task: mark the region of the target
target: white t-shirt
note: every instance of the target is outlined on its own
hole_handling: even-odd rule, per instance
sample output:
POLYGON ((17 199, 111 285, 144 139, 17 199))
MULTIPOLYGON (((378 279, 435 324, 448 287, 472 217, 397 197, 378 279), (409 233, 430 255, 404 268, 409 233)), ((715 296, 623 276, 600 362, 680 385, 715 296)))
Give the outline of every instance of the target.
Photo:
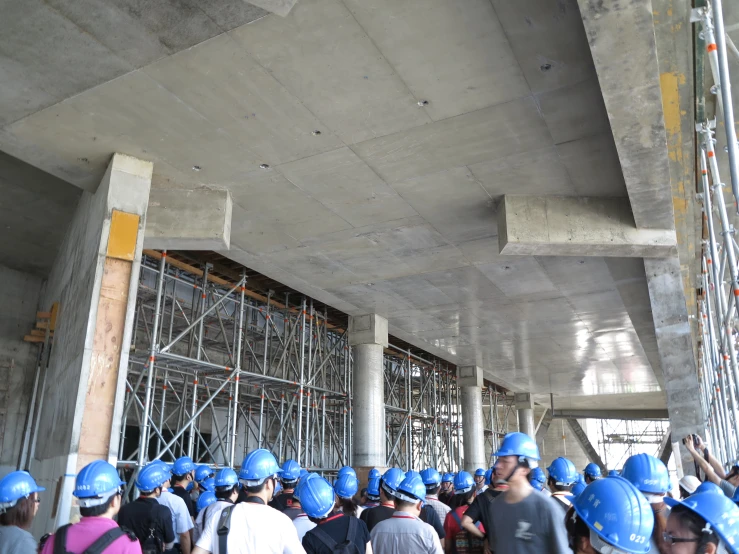
MULTIPOLYGON (((234 506, 230 523, 230 530, 227 540, 228 554, 306 554, 298 537, 296 528, 288 516, 266 505, 248 502, 244 502, 234 506)), ((219 540, 217 529, 220 518, 210 517, 204 527, 203 532, 195 545, 213 554, 219 554, 219 540)))
POLYGON ((190 531, 194 527, 193 522, 184 500, 178 496, 164 489, 161 494, 157 499, 159 503, 168 507, 172 513, 172 519, 175 536, 175 544, 180 543, 179 535, 190 531))
POLYGON ((307 515, 303 513, 298 515, 294 520, 293 518, 293 523, 297 531, 299 540, 302 542, 303 538, 308 531, 316 527, 315 523, 311 521, 307 515))
POLYGON ((197 516, 193 533, 193 538, 194 542, 197 542, 202 533, 205 526, 210 519, 214 517, 218 518, 225 507, 233 505, 233 503, 221 500, 201 510, 197 516), (208 520, 205 520, 206 513, 208 520))

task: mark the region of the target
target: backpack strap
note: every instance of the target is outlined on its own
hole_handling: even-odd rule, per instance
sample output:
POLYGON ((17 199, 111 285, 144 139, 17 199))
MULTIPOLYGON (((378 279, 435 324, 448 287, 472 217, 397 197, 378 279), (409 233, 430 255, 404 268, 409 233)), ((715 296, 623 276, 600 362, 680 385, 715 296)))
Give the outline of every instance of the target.
POLYGON ((358 518, 354 517, 350 517, 348 529, 346 538, 346 542, 353 544, 357 536, 359 528, 359 522, 358 518))
POLYGON ((450 513, 457 524, 460 528, 460 529, 464 530, 464 528, 462 526, 461 519, 457 513, 456 510, 452 510, 450 513))
POLYGON ((117 526, 111 529, 98 538, 95 542, 86 549, 83 554, 101 554, 115 541, 122 536, 127 535, 127 534, 124 530, 117 526))
POLYGON ((227 506, 221 513, 217 527, 217 531, 219 548, 219 554, 227 554, 227 539, 230 529, 232 513, 234 506, 227 506))
MULTIPOLYGON (((312 529, 310 532, 322 543, 332 552, 338 544, 331 536, 322 529, 321 530, 320 525, 312 529)), ((349 518, 352 519, 357 519, 355 518, 349 518)))
POLYGON ((68 524, 58 528, 54 536, 53 554, 69 554, 66 549, 66 543, 67 531, 71 524, 68 524))

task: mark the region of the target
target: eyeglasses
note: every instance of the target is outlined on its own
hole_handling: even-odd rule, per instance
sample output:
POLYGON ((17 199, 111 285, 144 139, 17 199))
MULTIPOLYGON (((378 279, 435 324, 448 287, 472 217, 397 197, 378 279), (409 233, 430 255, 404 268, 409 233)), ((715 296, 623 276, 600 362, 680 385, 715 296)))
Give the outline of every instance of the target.
POLYGON ((696 537, 694 538, 685 538, 675 537, 665 531, 663 534, 663 540, 667 545, 671 545, 681 543, 688 543, 699 542, 700 538, 696 537))

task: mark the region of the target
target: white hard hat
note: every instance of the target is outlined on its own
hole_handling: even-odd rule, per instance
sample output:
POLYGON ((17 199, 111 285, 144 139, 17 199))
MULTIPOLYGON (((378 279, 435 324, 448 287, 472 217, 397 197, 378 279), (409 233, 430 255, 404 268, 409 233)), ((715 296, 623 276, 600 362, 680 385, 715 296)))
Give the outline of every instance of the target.
POLYGON ((685 475, 680 479, 679 484, 684 490, 691 494, 693 494, 698 487, 702 482, 696 477, 692 475, 685 475))

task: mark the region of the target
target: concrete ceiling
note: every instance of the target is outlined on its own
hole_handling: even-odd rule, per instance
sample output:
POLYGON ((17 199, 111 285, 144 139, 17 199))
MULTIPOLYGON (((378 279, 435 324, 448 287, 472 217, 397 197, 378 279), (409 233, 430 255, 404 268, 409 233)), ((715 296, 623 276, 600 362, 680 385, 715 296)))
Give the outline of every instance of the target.
MULTIPOLYGON (((219 3, 206 1, 206 8, 142 20, 110 0, 106 18, 94 17, 77 2, 17 3, 0 25, 0 74, 10 75, 25 63, 33 70, 0 98, 0 148, 85 190, 94 190, 113 151, 155 161, 154 186, 163 188, 226 187, 234 197, 234 216, 229 257, 349 313, 376 311, 388 317, 392 334, 459 364, 480 364, 489 379, 514 389, 568 396, 659 391, 661 377, 643 263, 634 259, 508 257, 497 255, 496 201, 504 194, 626 197, 627 191, 578 6, 574 0, 464 0, 300 0, 286 18, 248 11, 220 19, 207 11, 219 3), (106 22, 127 17, 126 33, 111 34, 106 22), (27 39, 49 35, 52 29, 68 42, 27 39), (194 12, 215 24, 193 25, 194 12), (58 13, 76 24, 59 27, 58 13), (182 39, 174 45, 162 39, 164 35, 182 39)), ((651 394, 648 408, 665 404, 660 394, 651 394)))

